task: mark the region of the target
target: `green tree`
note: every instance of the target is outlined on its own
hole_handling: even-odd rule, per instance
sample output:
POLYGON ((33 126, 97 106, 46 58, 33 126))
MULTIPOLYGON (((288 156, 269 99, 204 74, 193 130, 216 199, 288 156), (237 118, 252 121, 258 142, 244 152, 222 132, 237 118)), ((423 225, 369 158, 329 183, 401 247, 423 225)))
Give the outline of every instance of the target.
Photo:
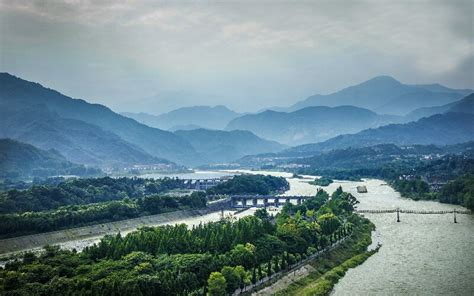
POLYGON ((240 280, 240 275, 238 271, 233 267, 228 266, 224 266, 221 271, 221 272, 225 279, 227 284, 226 292, 231 293, 235 291, 235 290, 239 288, 240 280))
POLYGON ((222 273, 218 272, 212 272, 209 277, 208 282, 208 295, 215 296, 222 296, 226 295, 226 280, 222 273))

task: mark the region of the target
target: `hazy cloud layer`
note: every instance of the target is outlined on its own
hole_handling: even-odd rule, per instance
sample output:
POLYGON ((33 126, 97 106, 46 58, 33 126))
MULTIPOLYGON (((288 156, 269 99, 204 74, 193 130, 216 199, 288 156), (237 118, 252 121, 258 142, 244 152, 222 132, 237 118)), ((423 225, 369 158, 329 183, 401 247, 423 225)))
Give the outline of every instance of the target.
POLYGON ((177 106, 199 104, 224 104, 239 111, 249 111, 267 106, 288 105, 315 93, 327 93, 381 74, 391 75, 406 83, 421 83, 438 82, 458 88, 474 86, 473 62, 474 48, 473 1, 348 1, 278 2, 271 1, 207 2, 105 1, 0 1, 0 69, 47 85, 70 95, 106 104, 117 110, 143 111, 158 113, 177 106))

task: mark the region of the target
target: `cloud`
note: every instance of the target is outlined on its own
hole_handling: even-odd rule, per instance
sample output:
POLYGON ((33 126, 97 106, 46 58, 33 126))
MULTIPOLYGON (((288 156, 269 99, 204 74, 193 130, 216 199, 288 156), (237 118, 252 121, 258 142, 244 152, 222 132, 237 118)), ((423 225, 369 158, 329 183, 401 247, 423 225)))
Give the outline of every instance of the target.
POLYGON ((0 1, 0 68, 42 82, 71 94, 111 105, 117 109, 125 109, 137 106, 136 99, 156 97, 157 107, 166 94, 186 93, 186 99, 173 96, 176 106, 189 103, 193 93, 200 104, 225 104, 240 110, 259 108, 271 105, 286 105, 315 93, 326 93, 380 74, 391 74, 402 81, 419 83, 440 82, 456 87, 473 87, 474 82, 465 75, 470 70, 465 61, 473 61, 473 1, 342 1, 286 2, 249 1, 227 2, 84 1, 0 1))

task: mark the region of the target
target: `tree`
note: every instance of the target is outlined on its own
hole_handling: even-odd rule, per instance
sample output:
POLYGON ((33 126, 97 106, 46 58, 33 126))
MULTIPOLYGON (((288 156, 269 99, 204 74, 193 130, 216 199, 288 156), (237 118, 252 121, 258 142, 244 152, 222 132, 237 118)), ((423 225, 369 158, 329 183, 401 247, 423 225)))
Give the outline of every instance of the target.
POLYGON ((208 295, 215 296, 222 296, 226 295, 226 280, 222 273, 218 272, 212 272, 209 277, 208 282, 208 295))
POLYGON ((231 294, 232 293, 238 288, 239 288, 240 280, 240 275, 238 271, 233 267, 228 266, 224 266, 221 271, 221 272, 224 277, 226 281, 227 285, 226 291, 231 294))
POLYGON ((268 220, 269 218, 269 214, 266 209, 262 208, 256 210, 254 215, 258 218, 262 220, 268 220))

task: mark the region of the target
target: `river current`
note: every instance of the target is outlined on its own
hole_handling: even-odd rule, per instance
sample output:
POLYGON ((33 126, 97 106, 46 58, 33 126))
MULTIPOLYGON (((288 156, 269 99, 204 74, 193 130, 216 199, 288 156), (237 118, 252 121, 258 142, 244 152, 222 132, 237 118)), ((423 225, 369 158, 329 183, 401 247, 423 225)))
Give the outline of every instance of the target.
MULTIPOLYGON (((381 243, 382 247, 364 263, 354 269, 350 269, 334 288, 332 295, 474 295, 474 217, 470 215, 457 215, 456 225, 452 214, 428 215, 400 214, 401 222, 397 223, 395 213, 389 214, 364 214, 377 226, 372 239, 381 243)), ((358 209, 387 209, 440 210, 466 209, 461 207, 429 201, 416 201, 404 198, 392 188, 380 180, 366 180, 362 182, 352 182, 338 181, 323 189, 331 193, 339 186, 356 196, 360 202, 358 209), (356 185, 367 185, 368 193, 357 193, 356 185)), ((290 179, 291 189, 288 195, 313 195, 318 187, 309 184, 307 179, 290 179)), ((273 174, 288 177, 286 173, 271 173, 273 174)))
MULTIPOLYGON (((376 226, 376 230, 373 234, 373 240, 383 246, 362 265, 348 271, 335 287, 331 295, 474 295, 474 217, 470 215, 457 215, 458 224, 453 223, 453 214, 430 215, 401 214, 401 222, 397 224, 395 212, 390 214, 365 214, 376 226)), ((360 202, 358 209, 391 209, 396 208, 418 210, 444 210, 463 209, 462 207, 427 201, 415 201, 404 198, 381 180, 366 180, 362 182, 352 182, 338 181, 323 189, 331 193, 339 186, 355 195, 360 202), (367 185, 368 193, 357 193, 356 185, 367 185)), ((185 176, 189 178, 208 178, 242 172, 267 174, 286 177, 290 183, 290 190, 283 195, 314 195, 319 187, 307 183, 316 177, 307 176, 303 179, 291 178, 292 174, 276 172, 257 171, 230 171, 228 172, 200 172, 185 176)), ((203 216, 187 218, 171 222, 171 224, 180 223, 194 225, 220 219, 220 213, 211 213, 203 216)), ((100 237, 62 242, 62 247, 79 249, 98 241, 100 237)), ((254 208, 235 215, 237 218, 252 214, 254 208)), ((146 177, 163 177, 150 175, 146 177)))

